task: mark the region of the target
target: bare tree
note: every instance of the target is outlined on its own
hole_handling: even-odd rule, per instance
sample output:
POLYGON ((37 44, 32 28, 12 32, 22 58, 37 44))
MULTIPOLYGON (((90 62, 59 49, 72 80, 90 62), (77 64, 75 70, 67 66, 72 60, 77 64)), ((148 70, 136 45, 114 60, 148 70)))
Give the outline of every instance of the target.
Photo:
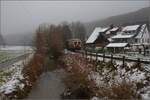
POLYGON ((53 56, 55 60, 56 59, 61 55, 63 48, 63 37, 62 39, 63 35, 63 29, 61 25, 56 26, 54 25, 50 25, 50 28, 49 26, 48 31, 46 35, 48 36, 46 36, 47 38, 47 42, 48 52, 48 56, 49 54, 52 58, 53 56))
POLYGON ((72 33, 70 28, 67 22, 63 22, 65 23, 62 23, 62 27, 63 29, 62 28, 63 32, 62 36, 63 34, 63 40, 64 46, 65 48, 67 44, 67 40, 71 39, 72 37, 72 33))
POLYGON ((85 27, 83 26, 85 25, 80 22, 72 22, 70 26, 71 28, 72 33, 74 38, 78 38, 82 40, 83 41, 85 41, 86 31, 85 27))

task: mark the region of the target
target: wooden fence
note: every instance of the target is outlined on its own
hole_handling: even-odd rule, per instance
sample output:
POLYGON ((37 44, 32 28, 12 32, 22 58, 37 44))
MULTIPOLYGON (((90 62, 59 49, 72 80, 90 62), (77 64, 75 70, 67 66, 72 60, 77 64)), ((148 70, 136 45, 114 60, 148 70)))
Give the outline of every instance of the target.
POLYGON ((137 62, 139 65, 141 63, 146 64, 150 64, 150 61, 142 60, 140 58, 134 59, 128 58, 124 56, 120 57, 113 56, 113 54, 109 55, 103 54, 94 53, 90 52, 79 52, 83 54, 83 56, 87 58, 87 56, 91 56, 89 57, 92 61, 93 60, 92 57, 95 57, 94 61, 95 59, 97 61, 99 56, 100 57, 101 57, 104 63, 107 57, 108 60, 109 58, 112 63, 114 61, 112 60, 117 60, 122 61, 123 65, 125 65, 125 62, 137 62))

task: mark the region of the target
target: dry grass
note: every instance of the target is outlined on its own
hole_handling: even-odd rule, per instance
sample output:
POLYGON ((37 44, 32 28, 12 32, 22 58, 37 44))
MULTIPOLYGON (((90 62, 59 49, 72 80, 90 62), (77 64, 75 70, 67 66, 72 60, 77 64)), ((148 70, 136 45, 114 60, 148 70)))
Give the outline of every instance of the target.
POLYGON ((73 95, 71 95, 73 99, 87 99, 91 98, 94 94, 94 89, 95 85, 94 82, 90 81, 88 77, 88 73, 89 74, 91 70, 95 70, 91 68, 93 68, 93 64, 90 63, 86 61, 87 60, 82 57, 82 56, 77 54, 77 55, 72 54, 74 55, 69 54, 71 55, 66 55, 63 60, 66 66, 65 68, 67 73, 66 77, 64 78, 64 82, 68 89, 69 88, 71 90, 72 94, 73 95))
MULTIPOLYGON (((101 84, 101 86, 95 87, 97 86, 94 80, 89 80, 88 75, 89 75, 91 71, 95 71, 95 64, 91 62, 89 62, 80 55, 76 54, 68 54, 70 55, 66 55, 63 59, 64 63, 64 65, 66 65, 67 76, 64 80, 65 83, 67 87, 71 89, 72 93, 76 94, 73 99, 83 99, 83 97, 87 99, 91 98, 93 96, 97 96, 102 99, 106 98, 107 99, 138 99, 140 98, 137 92, 137 89, 134 83, 130 82, 131 81, 126 82, 126 81, 122 79, 123 81, 119 83, 119 82, 112 83, 111 85, 107 83, 101 84), (79 94, 81 95, 76 95, 79 94)), ((116 67, 111 63, 109 62, 104 64, 100 64, 99 69, 96 70, 101 70, 101 65, 102 66, 102 68, 108 68, 112 70, 112 71, 116 70, 116 67)))
POLYGON ((22 73, 23 73, 23 74, 26 79, 26 80, 32 84, 36 81, 38 77, 42 72, 44 68, 44 59, 45 57, 43 55, 39 54, 35 54, 34 56, 28 64, 28 65, 25 66, 22 73))
POLYGON ((106 87, 101 87, 98 92, 99 97, 101 98, 116 99, 139 99, 138 94, 136 91, 136 89, 134 85, 132 83, 123 81, 124 82, 119 83, 115 83, 111 85, 109 85, 106 87))

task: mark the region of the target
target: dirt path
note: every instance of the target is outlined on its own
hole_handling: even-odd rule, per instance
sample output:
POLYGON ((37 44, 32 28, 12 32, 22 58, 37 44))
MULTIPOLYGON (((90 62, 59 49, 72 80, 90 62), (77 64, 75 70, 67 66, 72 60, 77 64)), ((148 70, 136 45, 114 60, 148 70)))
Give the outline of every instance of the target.
POLYGON ((60 94, 63 92, 65 87, 62 81, 62 79, 64 76, 64 70, 60 69, 58 70, 56 70, 52 72, 46 72, 43 74, 41 76, 37 82, 37 85, 33 87, 33 88, 29 94, 29 97, 28 95, 27 99, 42 100, 46 99, 51 100, 61 100, 60 98, 60 94))

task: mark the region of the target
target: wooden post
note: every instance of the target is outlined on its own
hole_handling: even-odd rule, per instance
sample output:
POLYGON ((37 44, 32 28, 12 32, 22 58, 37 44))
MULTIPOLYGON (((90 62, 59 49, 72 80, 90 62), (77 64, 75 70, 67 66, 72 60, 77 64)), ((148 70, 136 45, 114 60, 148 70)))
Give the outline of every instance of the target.
POLYGON ((96 63, 98 58, 98 53, 96 53, 96 63))
POLYGON ((111 63, 113 63, 113 55, 111 53, 111 63))
POLYGON ((87 60, 87 51, 85 49, 85 57, 87 60))
POLYGON ((105 62, 105 52, 103 55, 103 62, 105 62))
POLYGON ((92 51, 90 54, 90 59, 92 62, 92 51))
POLYGON ((136 66, 140 67, 140 62, 141 64, 140 59, 141 58, 138 58, 137 63, 138 65, 136 66))
POLYGON ((84 57, 84 52, 81 52, 82 57, 84 57))
POLYGON ((122 59, 123 63, 122 66, 125 67, 125 57, 124 55, 122 59))

